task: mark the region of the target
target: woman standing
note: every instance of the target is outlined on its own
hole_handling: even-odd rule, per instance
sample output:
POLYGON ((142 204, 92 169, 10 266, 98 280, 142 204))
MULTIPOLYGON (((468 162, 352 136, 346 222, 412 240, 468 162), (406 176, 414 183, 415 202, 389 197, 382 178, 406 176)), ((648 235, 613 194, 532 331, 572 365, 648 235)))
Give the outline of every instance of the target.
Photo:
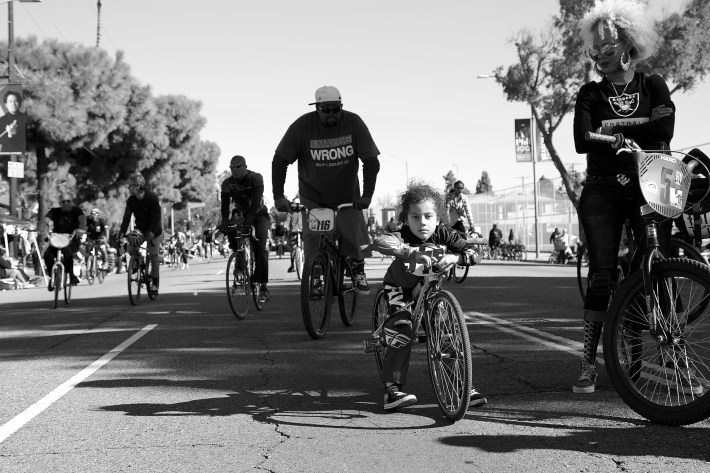
MULTIPOLYGON (((675 107, 671 100, 669 90, 662 76, 635 71, 636 62, 653 53, 657 40, 652 24, 645 19, 644 6, 636 0, 602 0, 596 2, 580 23, 581 33, 601 80, 587 83, 578 92, 573 126, 576 151, 587 155, 587 178, 580 200, 579 215, 588 242, 589 260, 588 289, 584 312, 584 341, 580 376, 572 388, 575 393, 594 393, 597 374, 596 359, 597 346, 607 314, 611 286, 614 281, 618 250, 623 225, 626 219, 630 219, 635 235, 639 236, 644 231, 639 209, 644 201, 639 187, 635 165, 629 152, 618 155, 610 145, 585 141, 585 133, 591 131, 610 135, 618 133, 637 142, 645 150, 668 150, 674 129, 675 107)), ((669 247, 671 222, 660 227, 661 248, 666 255, 669 247)))

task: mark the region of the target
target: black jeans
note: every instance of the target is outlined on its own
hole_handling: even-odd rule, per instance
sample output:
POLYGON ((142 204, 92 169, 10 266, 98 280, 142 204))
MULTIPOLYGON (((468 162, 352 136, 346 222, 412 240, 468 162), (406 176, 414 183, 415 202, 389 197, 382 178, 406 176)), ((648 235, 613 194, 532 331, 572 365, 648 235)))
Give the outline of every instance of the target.
MULTIPOLYGON (((630 176, 626 179, 622 179, 626 184, 620 183, 615 176, 603 177, 588 176, 581 196, 579 209, 580 221, 586 236, 589 259, 589 266, 584 321, 605 322, 611 289, 616 279, 616 272, 619 247, 625 221, 629 220, 633 231, 635 248, 640 249, 640 240, 645 232, 643 221, 639 208, 645 203, 636 176, 630 176)), ((669 255, 672 221, 668 220, 659 224, 658 231, 662 254, 669 255)), ((633 262, 638 262, 640 257, 638 252, 633 262)))

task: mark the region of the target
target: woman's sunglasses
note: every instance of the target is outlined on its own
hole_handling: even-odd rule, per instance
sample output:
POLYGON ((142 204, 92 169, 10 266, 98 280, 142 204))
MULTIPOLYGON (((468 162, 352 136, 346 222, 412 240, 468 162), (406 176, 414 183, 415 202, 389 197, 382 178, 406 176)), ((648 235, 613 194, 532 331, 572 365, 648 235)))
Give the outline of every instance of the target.
POLYGON ((606 44, 598 48, 593 48, 589 50, 587 54, 593 61, 597 61, 601 57, 606 57, 611 56, 616 53, 616 48, 624 42, 620 42, 615 44, 606 44))

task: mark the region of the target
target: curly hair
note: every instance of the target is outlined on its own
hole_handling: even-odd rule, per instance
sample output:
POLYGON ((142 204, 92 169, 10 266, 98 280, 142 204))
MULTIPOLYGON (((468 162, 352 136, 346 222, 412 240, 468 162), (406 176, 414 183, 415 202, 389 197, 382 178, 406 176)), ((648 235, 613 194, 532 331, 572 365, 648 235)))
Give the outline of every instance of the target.
POLYGON ((429 185, 419 182, 411 181, 404 192, 399 196, 399 206, 401 210, 398 219, 401 224, 406 224, 408 220, 408 216, 412 205, 429 200, 433 203, 439 218, 445 214, 445 202, 444 197, 441 192, 429 185))
POLYGON ((629 55, 634 59, 641 59, 652 55, 658 45, 658 37, 654 29, 654 25, 646 16, 644 4, 637 0, 597 0, 594 5, 582 18, 579 25, 582 37, 586 46, 592 48, 595 29, 603 39, 608 29, 613 39, 628 40, 632 46, 629 55))

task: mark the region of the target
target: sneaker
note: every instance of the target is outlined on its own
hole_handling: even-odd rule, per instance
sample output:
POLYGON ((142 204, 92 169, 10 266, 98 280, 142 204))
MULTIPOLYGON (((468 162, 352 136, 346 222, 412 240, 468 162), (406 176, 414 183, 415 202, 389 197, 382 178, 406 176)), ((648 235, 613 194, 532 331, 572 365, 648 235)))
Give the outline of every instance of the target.
POLYGON ((369 288, 366 276, 363 272, 356 274, 355 288, 356 292, 363 294, 369 294, 370 291, 369 288))
POLYGON ((597 376, 597 371, 596 364, 591 364, 585 359, 581 359, 581 372, 578 381, 574 384, 572 389, 574 393, 592 393, 595 391, 595 387, 597 376))
POLYGON ((474 388, 472 388, 470 392, 469 403, 469 407, 479 407, 483 406, 487 404, 487 399, 474 388))
POLYGON ((149 290, 151 294, 153 294, 157 295, 159 291, 159 288, 157 287, 153 281, 150 282, 149 290))
POLYGON ((70 284, 71 286, 75 286, 79 284, 80 282, 78 278, 74 275, 71 275, 70 278, 70 284))
POLYGON ((414 395, 401 392, 399 387, 395 385, 392 385, 385 388, 384 395, 384 409, 387 410, 410 406, 416 403, 418 398, 414 395))
POLYGON ((268 301, 270 299, 269 295, 268 290, 266 287, 262 287, 259 292, 258 299, 260 303, 264 303, 268 301))

